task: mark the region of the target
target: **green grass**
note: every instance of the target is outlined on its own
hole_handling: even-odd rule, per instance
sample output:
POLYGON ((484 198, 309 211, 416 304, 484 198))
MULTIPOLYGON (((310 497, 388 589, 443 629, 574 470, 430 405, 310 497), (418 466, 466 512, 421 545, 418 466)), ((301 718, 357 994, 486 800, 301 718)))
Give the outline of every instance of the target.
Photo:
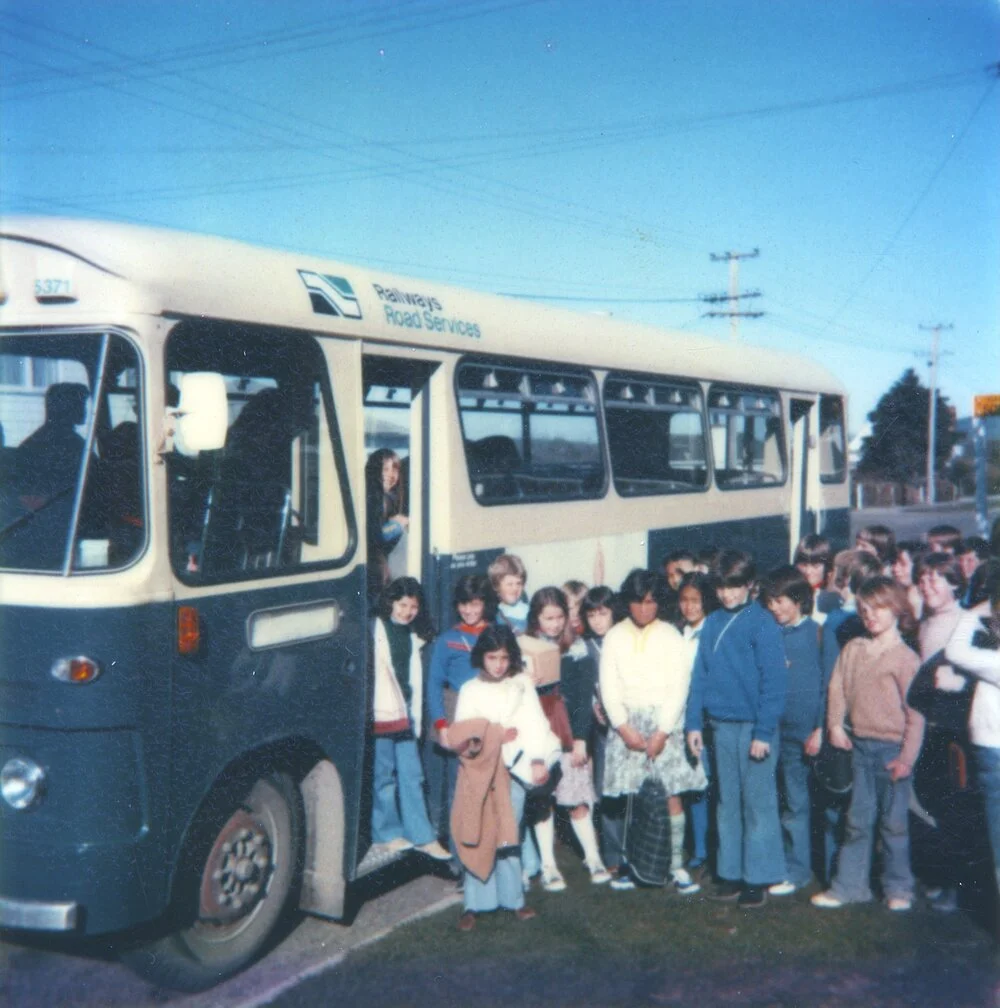
POLYGON ((275 1003, 274 1008, 297 1008, 330 1003, 405 1006, 411 1005, 542 1008, 582 1005, 772 1005, 793 1008, 950 1005, 977 1007, 994 1002, 999 963, 993 938, 966 913, 941 915, 918 903, 910 914, 891 914, 880 902, 828 911, 813 908, 807 900, 813 889, 770 900, 756 911, 708 901, 703 893, 684 898, 657 888, 618 893, 605 886, 593 886, 576 857, 560 847, 560 864, 569 886, 563 894, 548 894, 534 888, 526 899, 540 916, 523 924, 506 912, 480 915, 472 933, 458 932, 459 905, 403 926, 379 942, 352 954, 330 975, 312 980, 275 1003))

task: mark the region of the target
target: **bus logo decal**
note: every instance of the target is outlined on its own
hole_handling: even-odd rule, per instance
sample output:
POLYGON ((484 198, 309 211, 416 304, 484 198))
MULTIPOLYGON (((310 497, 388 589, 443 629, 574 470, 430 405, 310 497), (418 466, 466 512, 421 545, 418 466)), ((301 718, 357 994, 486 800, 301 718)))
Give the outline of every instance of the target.
POLYGON ((313 309, 315 313, 358 319, 362 319, 362 309, 349 281, 343 277, 321 274, 312 271, 299 269, 299 274, 309 294, 313 309))

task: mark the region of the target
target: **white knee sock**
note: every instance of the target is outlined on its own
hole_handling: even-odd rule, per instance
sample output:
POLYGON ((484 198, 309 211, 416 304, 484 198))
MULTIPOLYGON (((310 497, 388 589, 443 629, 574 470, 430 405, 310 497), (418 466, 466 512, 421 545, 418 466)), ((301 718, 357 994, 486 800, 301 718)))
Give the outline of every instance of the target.
POLYGON ((671 855, 671 871, 675 871, 684 867, 684 847, 685 825, 686 819, 684 813, 670 815, 671 855))
POLYGON ((550 814, 548 818, 543 821, 534 823, 534 829, 543 871, 556 866, 554 851, 554 815, 550 814))
POLYGON ((585 862, 589 870, 594 871, 604 867, 601 861, 596 834, 590 809, 585 816, 579 818, 571 817, 572 828, 583 850, 585 862))

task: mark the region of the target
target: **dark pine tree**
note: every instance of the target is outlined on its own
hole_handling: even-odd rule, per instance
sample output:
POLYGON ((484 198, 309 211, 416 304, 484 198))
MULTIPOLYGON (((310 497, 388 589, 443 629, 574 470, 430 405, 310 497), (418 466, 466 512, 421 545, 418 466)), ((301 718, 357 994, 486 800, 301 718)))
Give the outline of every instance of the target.
MULTIPOLYGON (((930 390, 922 384, 911 367, 882 396, 868 418, 872 426, 871 434, 863 440, 857 472, 860 477, 888 481, 902 485, 921 483, 926 477, 930 390)), ((955 428, 954 415, 945 397, 938 394, 936 412, 936 440, 935 449, 936 471, 941 472, 951 456, 953 447, 959 436, 955 428)))

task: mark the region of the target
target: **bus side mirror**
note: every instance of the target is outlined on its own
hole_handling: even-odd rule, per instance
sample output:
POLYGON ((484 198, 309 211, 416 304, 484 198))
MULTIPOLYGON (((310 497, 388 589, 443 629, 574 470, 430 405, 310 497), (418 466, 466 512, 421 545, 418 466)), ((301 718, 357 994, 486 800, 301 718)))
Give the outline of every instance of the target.
POLYGON ((174 421, 174 448, 186 456, 196 456, 200 451, 216 450, 224 447, 228 428, 228 402, 224 378, 221 374, 213 372, 193 372, 182 375, 180 379, 180 397, 178 407, 168 412, 174 421))

